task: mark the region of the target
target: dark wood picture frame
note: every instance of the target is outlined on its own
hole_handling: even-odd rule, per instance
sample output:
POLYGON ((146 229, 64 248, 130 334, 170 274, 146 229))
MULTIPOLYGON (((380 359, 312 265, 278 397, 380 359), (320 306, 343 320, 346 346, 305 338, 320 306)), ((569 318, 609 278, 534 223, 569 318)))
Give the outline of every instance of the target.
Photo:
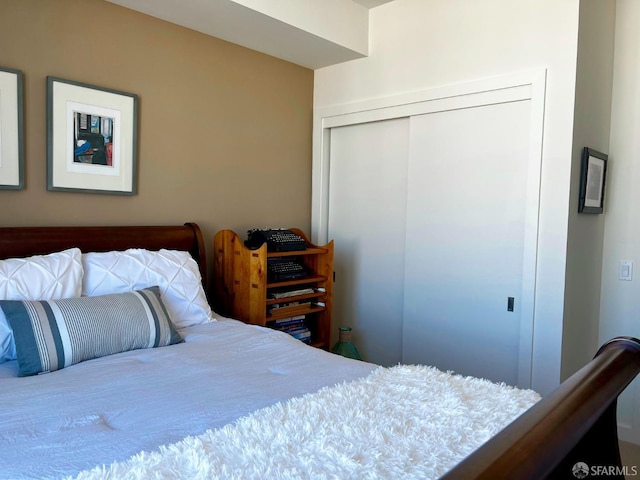
POLYGON ((15 69, 0 67, 0 96, 3 100, 0 104, 0 189, 10 189, 17 190, 24 189, 24 149, 23 116, 23 75, 21 71, 15 69))
POLYGON ((578 210, 579 213, 600 214, 604 212, 604 201, 608 155, 585 146, 582 153, 581 164, 580 190, 578 210))

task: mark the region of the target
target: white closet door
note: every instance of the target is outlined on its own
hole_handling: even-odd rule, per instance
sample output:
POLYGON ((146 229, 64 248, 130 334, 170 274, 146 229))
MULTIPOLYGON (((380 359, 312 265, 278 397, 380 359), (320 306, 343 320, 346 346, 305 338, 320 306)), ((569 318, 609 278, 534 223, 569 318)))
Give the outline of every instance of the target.
POLYGON ((353 326, 356 345, 365 360, 384 365, 397 364, 401 358, 402 334, 406 197, 409 119, 403 118, 348 126, 331 129, 330 144, 329 206, 328 219, 328 238, 335 240, 334 337, 340 325, 353 326))
POLYGON ((529 100, 441 112, 411 117, 408 183, 404 295, 403 362, 433 365, 443 369, 517 385, 521 322, 533 322, 530 314, 521 319, 523 263, 531 109, 529 100), (513 312, 508 311, 508 297, 514 298, 513 312))

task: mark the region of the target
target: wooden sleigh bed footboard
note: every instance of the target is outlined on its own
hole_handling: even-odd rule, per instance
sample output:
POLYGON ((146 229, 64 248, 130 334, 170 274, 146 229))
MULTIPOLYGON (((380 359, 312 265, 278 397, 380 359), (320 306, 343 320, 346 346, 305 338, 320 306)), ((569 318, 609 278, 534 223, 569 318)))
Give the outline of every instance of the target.
POLYGON ((443 480, 462 479, 558 479, 584 478, 592 473, 605 478, 624 478, 625 469, 621 461, 618 442, 616 412, 618 396, 635 377, 640 370, 640 340, 629 337, 616 337, 602 346, 592 361, 564 382, 552 393, 544 398, 444 476, 443 480), (583 468, 583 474, 576 469, 583 468))

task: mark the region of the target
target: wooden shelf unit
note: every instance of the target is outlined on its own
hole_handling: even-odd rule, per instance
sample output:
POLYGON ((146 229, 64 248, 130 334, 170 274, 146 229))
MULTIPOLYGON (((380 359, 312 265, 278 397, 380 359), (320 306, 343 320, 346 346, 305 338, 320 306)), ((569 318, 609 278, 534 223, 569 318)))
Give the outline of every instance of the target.
POLYGON ((333 295, 333 241, 323 246, 313 245, 300 229, 289 228, 294 232, 303 237, 309 246, 306 250, 283 252, 268 252, 266 243, 254 250, 247 248, 241 238, 231 230, 221 230, 214 235, 214 306, 221 314, 256 325, 267 326, 269 321, 301 314, 305 314, 305 322, 311 332, 311 345, 329 350, 332 319, 333 295), (269 282, 267 276, 267 259, 276 257, 295 257, 306 269, 309 273, 305 278, 279 282, 269 282), (325 290, 279 299, 268 298, 269 291, 283 287, 302 288, 310 287, 325 290), (286 308, 272 314, 267 313, 273 304, 299 302, 307 305, 286 308))

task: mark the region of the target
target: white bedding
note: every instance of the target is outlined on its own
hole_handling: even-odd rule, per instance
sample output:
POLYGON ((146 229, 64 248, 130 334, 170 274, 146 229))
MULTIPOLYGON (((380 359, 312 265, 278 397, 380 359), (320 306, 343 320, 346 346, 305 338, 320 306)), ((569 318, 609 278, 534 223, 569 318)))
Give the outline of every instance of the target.
POLYGON ((22 378, 16 377, 18 369, 16 361, 0 364, 0 479, 59 478, 99 465, 125 460, 142 450, 153 450, 160 446, 225 425, 253 411, 323 387, 363 377, 375 369, 375 365, 346 359, 305 345, 283 333, 230 320, 222 320, 179 330, 186 342, 177 345, 122 353, 85 362, 49 374, 22 378))
POLYGON ((142 452, 127 461, 98 467, 67 480, 179 480, 331 480, 354 479, 383 480, 434 480, 439 478, 536 402, 540 397, 532 390, 522 390, 480 379, 444 373, 432 367, 413 365, 400 365, 390 368, 380 367, 365 378, 333 386, 259 410, 225 427, 183 440, 154 452, 142 452))

